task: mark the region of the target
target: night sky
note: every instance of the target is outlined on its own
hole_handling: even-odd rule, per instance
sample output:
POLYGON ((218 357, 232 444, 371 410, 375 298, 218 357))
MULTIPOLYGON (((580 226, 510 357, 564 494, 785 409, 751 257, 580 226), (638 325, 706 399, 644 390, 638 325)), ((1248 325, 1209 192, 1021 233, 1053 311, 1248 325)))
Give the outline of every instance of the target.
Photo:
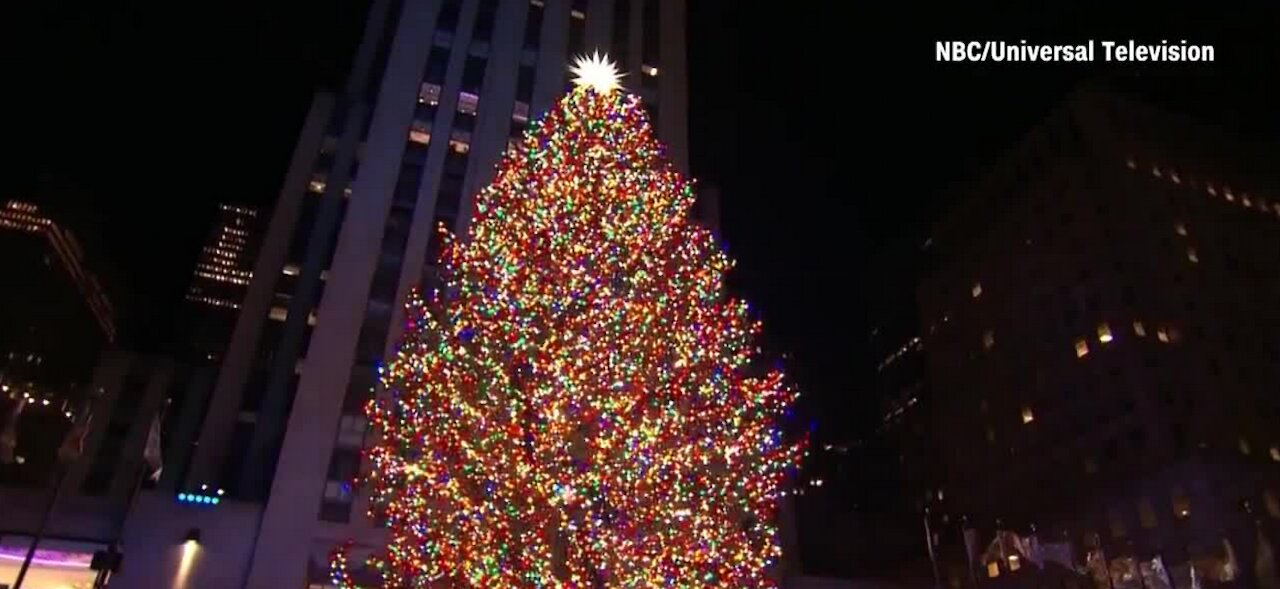
MULTIPOLYGON (((1079 83, 1096 79, 1152 102, 1264 139, 1280 137, 1279 47, 1269 40, 1280 22, 1280 8, 1228 13, 1161 8, 1044 7, 962 12, 895 6, 828 14, 829 3, 757 3, 690 0, 691 136, 695 177, 721 186, 724 236, 740 265, 730 282, 764 314, 770 349, 791 354, 786 366, 821 411, 823 436, 847 438, 870 407, 864 381, 877 360, 867 351, 868 328, 884 319, 866 313, 868 299, 891 300, 890 312, 910 312, 910 270, 895 263, 895 252, 921 239, 949 184, 976 173, 1079 83), (1102 64, 977 66, 933 63, 933 40, 1025 39, 1037 42, 1081 42, 1087 39, 1181 40, 1218 45, 1216 64, 1109 67, 1102 64)), ((274 200, 311 93, 341 83, 362 24, 365 2, 68 3, 50 0, 11 20, 24 30, 5 58, 11 105, 5 139, 19 154, 11 195, 72 212, 119 292, 126 315, 126 344, 163 351, 173 316, 218 201, 268 205, 274 200)))

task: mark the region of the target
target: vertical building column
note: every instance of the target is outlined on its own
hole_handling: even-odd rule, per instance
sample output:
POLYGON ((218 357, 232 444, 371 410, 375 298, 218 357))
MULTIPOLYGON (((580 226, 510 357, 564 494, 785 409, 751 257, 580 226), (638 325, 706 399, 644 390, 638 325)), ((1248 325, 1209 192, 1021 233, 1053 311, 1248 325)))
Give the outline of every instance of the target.
POLYGON ((335 101, 330 93, 316 93, 304 123, 254 269, 254 278, 250 284, 217 379, 197 443, 188 481, 213 481, 220 471, 238 415, 245 384, 255 359, 259 337, 274 295, 274 287, 285 263, 297 219, 335 101))
POLYGON ((561 95, 564 89, 563 84, 567 68, 570 0, 545 0, 544 16, 540 41, 540 47, 531 110, 531 115, 535 117, 541 116, 561 95))
POLYGON ((305 579, 310 540, 317 527, 317 514, 359 334, 390 208, 422 73, 433 37, 422 32, 433 30, 438 4, 427 0, 408 0, 404 7, 369 128, 367 147, 340 233, 325 294, 319 305, 317 321, 285 432, 269 498, 265 508, 245 587, 252 589, 273 589, 297 586, 305 579))

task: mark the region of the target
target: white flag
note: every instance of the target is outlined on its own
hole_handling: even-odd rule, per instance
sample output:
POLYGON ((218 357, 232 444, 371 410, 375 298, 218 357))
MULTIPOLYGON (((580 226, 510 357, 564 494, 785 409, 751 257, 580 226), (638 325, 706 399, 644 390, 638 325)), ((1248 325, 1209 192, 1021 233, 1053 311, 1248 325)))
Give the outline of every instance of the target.
POLYGON ((161 449, 161 428, 160 417, 158 413, 153 419, 148 434, 143 454, 144 459, 151 471, 149 475, 150 480, 155 481, 159 481, 163 468, 161 449))
POLYGON ((17 443, 17 434, 19 418, 26 404, 26 397, 17 401, 7 417, 2 429, 0 429, 0 464, 9 464, 15 461, 15 451, 17 443))

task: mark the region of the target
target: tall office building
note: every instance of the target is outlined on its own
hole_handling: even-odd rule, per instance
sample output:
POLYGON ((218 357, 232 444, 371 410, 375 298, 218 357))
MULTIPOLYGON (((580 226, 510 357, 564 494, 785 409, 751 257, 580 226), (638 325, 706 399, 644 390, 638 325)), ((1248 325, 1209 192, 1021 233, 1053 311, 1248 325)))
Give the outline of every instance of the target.
POLYGON ((5 279, 0 287, 0 384, 12 386, 16 390, 66 395, 79 386, 87 384, 101 347, 116 338, 116 317, 113 307, 97 277, 87 264, 85 252, 73 233, 35 204, 11 199, 0 208, 0 248, 4 252, 3 265, 5 279))
POLYGON ((186 296, 187 304, 185 310, 189 351, 192 360, 217 361, 221 359, 228 344, 242 303, 253 275, 253 267, 261 238, 257 210, 248 206, 224 203, 219 205, 217 218, 207 240, 200 253, 186 296))
MULTIPOLYGON (((194 450, 189 476, 178 491, 226 490, 217 522, 197 513, 159 505, 140 507, 141 517, 166 523, 137 533, 129 546, 158 555, 192 528, 199 528, 205 555, 228 559, 214 569, 198 563, 186 573, 200 581, 191 586, 295 587, 327 579, 324 563, 331 548, 351 537, 360 546, 377 545, 383 531, 363 516, 364 500, 349 484, 358 472, 366 425, 361 408, 374 394, 378 367, 394 348, 403 324, 401 305, 411 287, 433 284, 440 225, 461 233, 471 213, 472 195, 487 183, 510 141, 567 89, 572 55, 606 50, 627 74, 623 85, 642 96, 673 161, 687 172, 684 1, 676 0, 374 0, 346 85, 339 94, 319 93, 311 105, 277 201, 194 450)), ((140 583, 127 566, 121 578, 140 583)))
MULTIPOLYGON (((1082 90, 1027 136, 989 175, 967 186, 956 207, 936 225, 932 241, 933 268, 919 286, 924 338, 945 487, 935 498, 935 523, 967 514, 988 540, 995 527, 1037 533, 1042 542, 1070 540, 1078 548, 1100 546, 1114 570, 1136 571, 1157 556, 1187 584, 1187 563, 1226 559, 1225 539, 1233 548, 1238 586, 1259 586, 1252 577, 1259 538, 1280 534, 1280 351, 1276 335, 1280 330, 1280 178, 1275 173, 1278 151, 1105 92, 1082 90)), ((1033 574, 1024 554, 1001 549, 981 558, 975 575, 959 564, 950 574, 962 581, 1033 574)), ((957 543, 960 533, 942 534, 957 543)))

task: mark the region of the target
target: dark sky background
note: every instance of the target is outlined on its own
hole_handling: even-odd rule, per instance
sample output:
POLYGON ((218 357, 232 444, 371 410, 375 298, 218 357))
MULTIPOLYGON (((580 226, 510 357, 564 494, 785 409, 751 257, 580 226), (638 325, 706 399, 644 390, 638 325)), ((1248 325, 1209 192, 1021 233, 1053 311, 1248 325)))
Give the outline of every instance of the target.
MULTIPOLYGON (((1271 39, 1280 21, 1276 6, 1224 10, 1217 2, 1192 13, 1166 4, 1120 10, 1101 4, 1000 9, 857 6, 832 14, 828 2, 768 3, 690 0, 691 131, 694 176, 721 186, 724 234, 739 265, 731 284, 763 312, 770 348, 791 353, 788 368, 823 416, 823 436, 846 437, 870 406, 863 382, 875 361, 866 344, 869 327, 886 319, 866 312, 868 300, 889 300, 889 315, 911 309, 910 269, 900 267, 893 252, 920 239, 948 184, 977 172, 1081 81, 1100 80, 1153 102, 1263 138, 1280 136, 1277 46, 1271 39), (934 40, 1025 39, 1037 42, 1081 42, 1087 39, 1181 40, 1218 45, 1216 64, 1135 66, 998 64, 985 66, 933 63, 934 40)), ((36 199, 71 215, 122 293, 128 344, 161 349, 218 201, 271 204, 313 90, 341 83, 362 24, 366 2, 87 3, 50 0, 24 5, 8 24, 19 28, 6 55, 9 147, 18 151, 12 197, 36 199)))

